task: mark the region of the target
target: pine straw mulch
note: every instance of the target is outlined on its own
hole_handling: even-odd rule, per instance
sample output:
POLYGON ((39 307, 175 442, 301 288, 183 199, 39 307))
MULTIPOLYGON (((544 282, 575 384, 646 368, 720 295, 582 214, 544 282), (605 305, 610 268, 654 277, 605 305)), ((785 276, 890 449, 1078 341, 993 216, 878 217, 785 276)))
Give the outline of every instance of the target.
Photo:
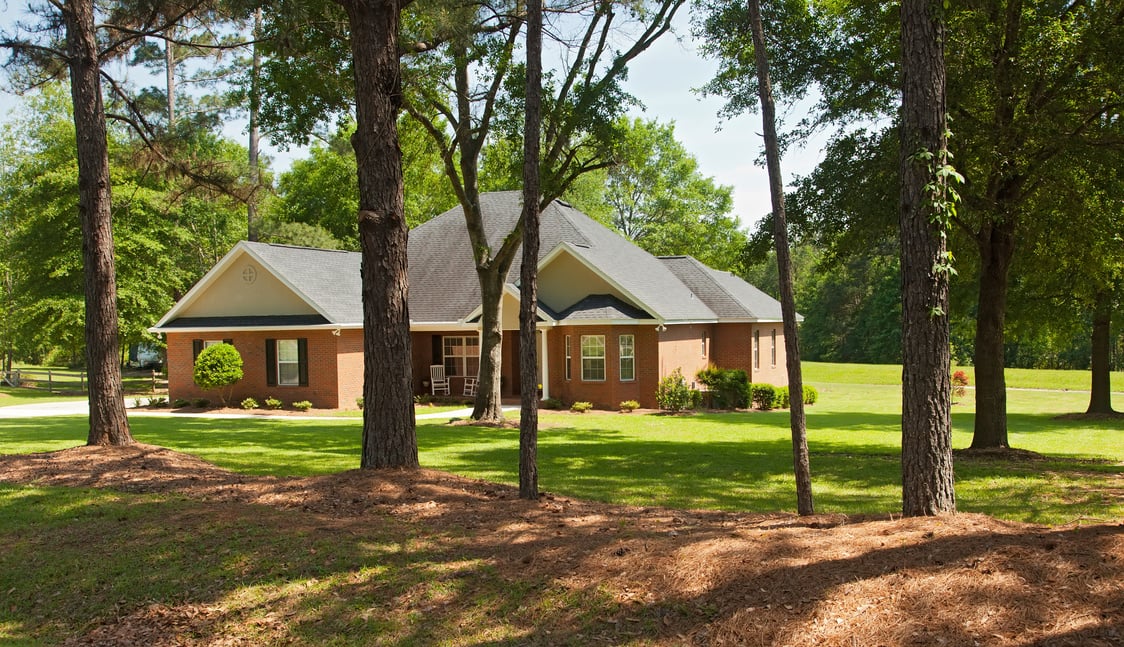
MULTIPOLYGON (((428 531, 470 554, 488 555, 495 570, 513 582, 541 579, 578 591, 609 590, 624 611, 604 620, 600 633, 566 633, 562 626, 528 640, 539 644, 776 645, 936 645, 1103 646, 1124 644, 1124 523, 1083 521, 1053 528, 1009 522, 969 513, 940 518, 850 517, 840 515, 740 514, 615 506, 548 495, 536 502, 519 501, 515 489, 434 471, 354 471, 312 478, 255 477, 232 473, 191 456, 157 447, 140 444, 124 448, 81 447, 47 454, 0 456, 0 481, 177 494, 200 502, 270 506, 306 520, 309 526, 345 527, 359 535, 387 516, 412 526, 423 537, 428 531)), ((155 604, 88 629, 69 644, 248 644, 237 636, 208 634, 209 618, 223 614, 222 607, 186 603, 175 607, 155 604)), ((232 506, 215 505, 215 515, 232 506)))

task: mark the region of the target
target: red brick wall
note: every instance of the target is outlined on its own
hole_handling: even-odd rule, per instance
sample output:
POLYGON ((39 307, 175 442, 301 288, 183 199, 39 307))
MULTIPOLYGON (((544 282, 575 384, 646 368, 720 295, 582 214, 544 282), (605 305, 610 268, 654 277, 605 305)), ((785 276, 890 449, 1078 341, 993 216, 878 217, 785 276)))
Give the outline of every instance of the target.
POLYGON ((655 392, 659 378, 658 345, 657 334, 653 326, 564 326, 550 329, 548 337, 550 396, 561 399, 567 405, 577 401, 587 401, 602 409, 616 409, 623 400, 636 400, 645 408, 655 408, 655 392), (604 335, 606 344, 606 379, 602 382, 588 382, 581 379, 581 335, 604 335), (622 333, 635 335, 635 380, 622 382, 620 378, 619 337, 622 333), (570 334, 572 354, 571 359, 572 376, 569 381, 565 380, 565 336, 570 334))
POLYGON ((338 408, 347 409, 357 408, 356 400, 363 395, 364 369, 363 334, 361 329, 341 330, 341 335, 336 338, 337 346, 337 376, 339 392, 339 401, 338 408))
POLYGON ((783 386, 788 384, 783 327, 781 322, 756 324, 742 323, 718 324, 715 328, 715 338, 713 356, 713 364, 721 368, 745 370, 751 381, 783 386), (753 331, 760 332, 760 364, 758 368, 753 368, 753 331), (776 366, 772 365, 771 349, 772 339, 771 333, 775 330, 777 334, 776 357, 776 366))
MULTIPOLYGON (((252 397, 260 403, 267 397, 274 397, 283 401, 287 407, 294 401, 310 400, 315 408, 338 408, 341 403, 339 388, 341 375, 337 370, 338 339, 328 330, 311 331, 232 331, 221 333, 167 333, 169 394, 170 400, 181 399, 207 398, 217 405, 222 399, 217 391, 204 391, 195 385, 193 379, 193 339, 230 339, 242 357, 244 377, 234 387, 229 404, 236 407, 245 397, 252 397), (265 339, 292 339, 300 337, 308 338, 308 362, 309 386, 266 386, 265 339)), ((362 383, 361 359, 358 380, 362 383)), ((354 396, 349 404, 354 407, 354 396)))

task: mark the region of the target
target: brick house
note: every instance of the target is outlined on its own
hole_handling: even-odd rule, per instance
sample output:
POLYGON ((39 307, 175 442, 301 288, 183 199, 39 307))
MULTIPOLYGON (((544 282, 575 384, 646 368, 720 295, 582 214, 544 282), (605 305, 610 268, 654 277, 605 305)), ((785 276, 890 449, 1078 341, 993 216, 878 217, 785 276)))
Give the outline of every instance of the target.
MULTIPOLYGON (((689 382, 705 366, 745 369, 754 382, 787 383, 780 303, 734 275, 709 268, 690 256, 655 257, 563 202, 555 201, 542 212, 538 336, 542 396, 570 402, 584 400, 609 409, 628 399, 654 408, 657 382, 678 368, 689 382)), ((350 408, 362 392, 362 320, 359 253, 240 242, 151 329, 166 335, 170 398, 214 397, 201 392, 192 381, 193 358, 207 345, 227 341, 243 354, 245 378, 234 387, 234 398, 275 396, 285 402, 308 400, 319 408, 350 408)), ((455 395, 461 393, 465 378, 478 374, 480 295, 462 212, 458 206, 409 232, 409 278, 414 387, 417 394, 429 393, 429 366, 444 365, 455 395)), ((501 371, 503 396, 518 396, 518 340, 519 263, 517 254, 501 306, 504 334, 501 371)), ((512 228, 522 209, 520 192, 498 192, 480 196, 490 239, 497 241, 512 228)))

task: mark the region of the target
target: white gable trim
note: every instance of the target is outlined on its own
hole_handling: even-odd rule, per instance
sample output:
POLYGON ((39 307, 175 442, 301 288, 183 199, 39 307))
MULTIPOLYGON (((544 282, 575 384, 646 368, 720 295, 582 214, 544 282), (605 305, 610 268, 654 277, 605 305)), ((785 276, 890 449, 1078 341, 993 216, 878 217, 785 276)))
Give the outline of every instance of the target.
MULTIPOLYGON (((182 312, 190 307, 202 294, 206 292, 224 271, 229 268, 242 253, 247 254, 311 308, 331 323, 331 318, 316 302, 303 293, 257 254, 253 250, 245 241, 240 241, 179 300, 150 330, 162 328, 166 323, 179 317, 182 312)), ((333 327, 340 325, 333 323, 333 327)))
POLYGON ((543 271, 554 260, 565 253, 576 259, 597 276, 622 294, 626 296, 633 306, 652 314, 655 320, 662 320, 656 309, 650 306, 603 271, 580 253, 579 248, 563 240, 543 258, 539 265, 539 272, 543 271))
MULTIPOLYGON (((457 323, 463 325, 467 325, 482 316, 483 306, 482 304, 475 308, 457 323)), ((512 283, 505 283, 504 292, 518 301, 521 299, 520 289, 512 283)), ((536 306, 536 314, 545 322, 554 324, 556 320, 547 312, 540 307, 536 306)), ((473 324, 479 329, 479 323, 473 324)))

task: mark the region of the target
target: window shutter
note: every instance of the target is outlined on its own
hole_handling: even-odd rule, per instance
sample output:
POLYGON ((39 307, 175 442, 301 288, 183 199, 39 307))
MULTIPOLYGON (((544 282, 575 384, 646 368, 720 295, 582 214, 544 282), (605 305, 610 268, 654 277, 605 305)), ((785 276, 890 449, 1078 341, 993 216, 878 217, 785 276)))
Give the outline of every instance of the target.
POLYGON ((444 360, 443 351, 443 338, 439 335, 431 335, 432 349, 432 360, 431 364, 434 365, 443 364, 444 360))
POLYGON ((202 339, 192 339, 192 344, 193 362, 202 351, 204 343, 202 339))
POLYGON ((224 339, 223 342, 225 344, 233 346, 233 340, 231 339, 224 339))
POLYGON ((308 363, 308 355, 307 338, 298 338, 298 360, 299 382, 299 386, 309 386, 308 363))
POLYGON ((266 366, 266 382, 267 386, 277 386, 277 369, 276 346, 276 340, 272 339, 265 339, 266 346, 265 350, 266 366))

